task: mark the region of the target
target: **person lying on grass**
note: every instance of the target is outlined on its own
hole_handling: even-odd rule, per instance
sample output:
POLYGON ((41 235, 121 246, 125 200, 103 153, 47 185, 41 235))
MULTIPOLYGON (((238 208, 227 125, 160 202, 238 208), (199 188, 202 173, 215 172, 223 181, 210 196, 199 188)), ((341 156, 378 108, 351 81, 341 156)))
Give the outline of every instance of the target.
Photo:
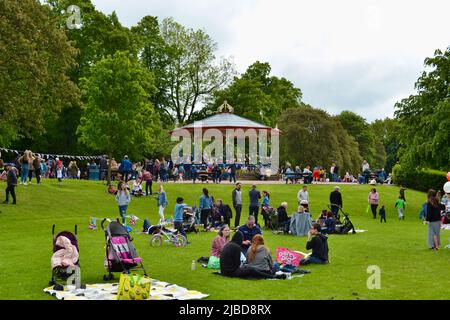
POLYGON ((253 237, 258 234, 262 234, 261 230, 259 226, 255 224, 255 218, 253 215, 249 215, 246 225, 240 226, 237 230, 243 233, 242 252, 245 254, 250 246, 252 242, 253 237))
POLYGON ((242 244, 244 237, 243 232, 237 231, 234 235, 231 241, 224 247, 220 257, 220 264, 221 274, 225 276, 231 277, 248 278, 255 278, 259 279, 272 278, 286 279, 286 274, 276 275, 267 272, 263 272, 252 266, 247 264, 242 264, 245 258, 243 260, 242 248, 242 244))
POLYGON ((327 237, 321 233, 321 227, 318 223, 314 223, 310 229, 308 233, 308 239, 306 245, 306 250, 312 250, 312 254, 308 257, 301 260, 301 265, 311 264, 324 264, 329 263, 328 256, 328 246, 327 237))

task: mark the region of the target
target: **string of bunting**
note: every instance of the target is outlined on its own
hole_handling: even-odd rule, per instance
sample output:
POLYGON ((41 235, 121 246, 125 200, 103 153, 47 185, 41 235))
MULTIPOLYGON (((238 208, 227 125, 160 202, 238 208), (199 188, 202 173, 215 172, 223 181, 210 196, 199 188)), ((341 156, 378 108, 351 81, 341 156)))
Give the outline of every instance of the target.
MULTIPOLYGON (((32 152, 42 158, 55 158, 66 159, 87 160, 98 160, 102 158, 103 157, 107 157, 106 155, 92 156, 82 156, 68 155, 50 154, 46 154, 44 153, 32 152)), ((1 147, 0 146, 0 151, 3 151, 7 153, 13 153, 17 155, 22 154, 25 152, 13 149, 9 149, 1 147)))

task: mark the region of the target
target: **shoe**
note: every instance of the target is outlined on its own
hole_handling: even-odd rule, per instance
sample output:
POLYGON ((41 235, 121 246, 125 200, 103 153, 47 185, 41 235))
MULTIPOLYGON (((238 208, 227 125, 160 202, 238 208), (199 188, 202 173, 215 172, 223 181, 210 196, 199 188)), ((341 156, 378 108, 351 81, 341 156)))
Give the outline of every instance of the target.
POLYGON ((273 277, 276 279, 281 279, 285 280, 287 277, 288 276, 284 273, 280 274, 278 274, 273 277))
POLYGON ((188 241, 187 240, 186 245, 191 244, 191 243, 192 242, 188 241))
POLYGON ((12 204, 15 205, 17 204, 15 200, 12 204))
POLYGON ((6 201, 1 202, 4 204, 8 204, 9 202, 5 200, 6 201))
POLYGON ((28 185, 27 181, 26 183, 25 181, 24 185, 28 185))

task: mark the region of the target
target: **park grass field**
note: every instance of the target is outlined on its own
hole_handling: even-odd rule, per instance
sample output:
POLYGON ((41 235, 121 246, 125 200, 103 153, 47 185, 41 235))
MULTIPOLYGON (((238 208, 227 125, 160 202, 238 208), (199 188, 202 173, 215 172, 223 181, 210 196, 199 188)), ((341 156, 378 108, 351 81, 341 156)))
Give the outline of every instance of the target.
MULTIPOLYGON (((420 222, 418 216, 420 205, 425 201, 425 194, 407 189, 406 221, 398 221, 394 204, 399 189, 394 186, 378 186, 381 203, 387 206, 387 224, 372 219, 366 211, 369 186, 359 185, 343 185, 341 189, 344 201, 344 207, 357 229, 365 229, 369 232, 343 236, 332 235, 329 239, 331 265, 307 266, 313 273, 290 280, 251 280, 231 279, 214 275, 210 269, 204 269, 198 263, 195 271, 191 271, 191 262, 202 256, 208 256, 214 232, 189 234, 190 245, 182 248, 176 248, 168 244, 155 248, 149 246, 149 236, 135 233, 142 230, 142 220, 133 230, 134 243, 151 277, 210 294, 209 299, 263 300, 268 299, 370 299, 450 299, 450 287, 447 277, 450 260, 450 250, 444 249, 437 252, 427 249, 427 227, 420 222), (367 268, 372 265, 381 267, 381 289, 369 290, 366 285, 368 277, 367 268)), ((18 206, 0 204, 0 299, 55 299, 41 290, 47 286, 51 276, 50 259, 52 252, 51 228, 54 223, 58 232, 67 229, 72 231, 74 224, 78 224, 82 283, 103 283, 104 235, 100 228, 94 231, 88 229, 89 216, 117 218, 118 211, 114 198, 106 193, 106 187, 101 182, 65 180, 61 187, 53 180, 45 180, 42 185, 17 186, 18 206)), ((208 186, 211 195, 230 203, 233 186, 229 184, 215 185, 197 184, 165 184, 169 202, 166 217, 171 216, 176 196, 183 196, 188 204, 197 204, 202 188, 208 186)), ((289 204, 289 212, 295 211, 296 197, 299 185, 260 185, 258 189, 270 191, 273 207, 286 200, 289 204)), ((306 238, 274 234, 264 231, 265 241, 274 256, 277 245, 305 252, 306 238)), ((156 199, 150 197, 132 198, 128 213, 143 219, 148 217, 152 223, 157 221, 156 199)), ((309 189, 312 213, 314 218, 326 207, 333 185, 311 185, 309 189)), ((241 220, 242 225, 248 214, 247 207, 249 184, 243 186, 244 208, 241 220)), ((450 231, 441 231, 443 246, 449 243, 450 231)), ((5 185, 1 184, 1 195, 3 199, 5 185)))

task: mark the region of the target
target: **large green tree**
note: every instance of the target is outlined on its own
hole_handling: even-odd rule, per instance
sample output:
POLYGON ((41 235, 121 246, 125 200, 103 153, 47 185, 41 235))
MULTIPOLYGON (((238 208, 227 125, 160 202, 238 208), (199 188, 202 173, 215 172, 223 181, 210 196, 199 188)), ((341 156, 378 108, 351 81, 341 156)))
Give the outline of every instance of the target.
POLYGON ((342 125, 349 134, 354 137, 358 144, 361 156, 368 161, 372 168, 379 168, 384 167, 386 160, 386 153, 380 137, 375 134, 367 121, 361 116, 351 111, 342 111, 336 118, 340 121, 342 125))
POLYGON ((382 120, 378 119, 373 122, 370 125, 375 135, 381 139, 381 142, 384 147, 386 155, 386 162, 384 167, 387 172, 392 172, 392 169, 398 160, 399 138, 399 124, 397 119, 386 118, 382 120))
MULTIPOLYGON (((81 142, 96 151, 107 154, 110 159, 114 156, 121 156, 128 154, 135 158, 141 158, 153 151, 156 137, 160 130, 159 118, 148 97, 155 92, 153 75, 140 65, 138 61, 130 58, 128 52, 117 52, 113 55, 103 59, 93 66, 89 77, 80 79, 85 101, 83 112, 78 130, 81 142)), ((110 176, 110 166, 108 172, 108 181, 110 176)))
POLYGON ((190 121, 197 108, 215 91, 223 87, 228 84, 234 74, 234 66, 230 60, 223 58, 218 59, 215 55, 217 48, 217 43, 207 34, 202 30, 196 30, 182 26, 171 18, 167 18, 162 21, 160 28, 161 36, 165 44, 165 53, 167 56, 166 64, 164 68, 164 85, 163 92, 166 96, 164 100, 166 105, 164 107, 178 124, 182 124, 190 121))
POLYGON ((235 77, 229 87, 215 92, 213 100, 205 110, 197 115, 199 118, 212 113, 226 100, 234 107, 234 112, 239 115, 270 126, 275 127, 282 112, 287 109, 298 107, 302 96, 301 90, 293 85, 289 80, 270 75, 271 71, 270 63, 257 62, 248 67, 245 73, 239 77, 235 77))
POLYGON ((327 168, 331 166, 332 162, 336 162, 341 169, 339 174, 343 174, 347 171, 355 175, 359 173, 359 166, 362 160, 358 150, 358 146, 353 137, 351 137, 337 120, 329 115, 326 111, 314 108, 308 105, 302 105, 300 107, 287 109, 281 114, 279 123, 281 132, 280 151, 280 158, 293 164, 302 166, 309 165, 314 166, 319 165, 327 168))
POLYGON ((79 96, 79 90, 67 75, 68 71, 75 66, 75 57, 77 52, 68 42, 64 31, 59 28, 58 20, 50 16, 49 8, 34 0, 1 0, 0 6, 0 145, 8 146, 13 142, 20 138, 34 139, 41 136, 46 131, 46 123, 57 118, 62 109, 71 107, 76 103, 79 96))
POLYGON ((443 52, 437 49, 433 57, 425 59, 425 67, 428 69, 422 73, 415 85, 417 93, 402 100, 395 105, 396 109, 395 115, 400 124, 400 131, 399 138, 401 145, 399 152, 401 163, 406 162, 414 167, 426 167, 436 169, 448 170, 450 162, 450 69, 450 46, 443 52))

